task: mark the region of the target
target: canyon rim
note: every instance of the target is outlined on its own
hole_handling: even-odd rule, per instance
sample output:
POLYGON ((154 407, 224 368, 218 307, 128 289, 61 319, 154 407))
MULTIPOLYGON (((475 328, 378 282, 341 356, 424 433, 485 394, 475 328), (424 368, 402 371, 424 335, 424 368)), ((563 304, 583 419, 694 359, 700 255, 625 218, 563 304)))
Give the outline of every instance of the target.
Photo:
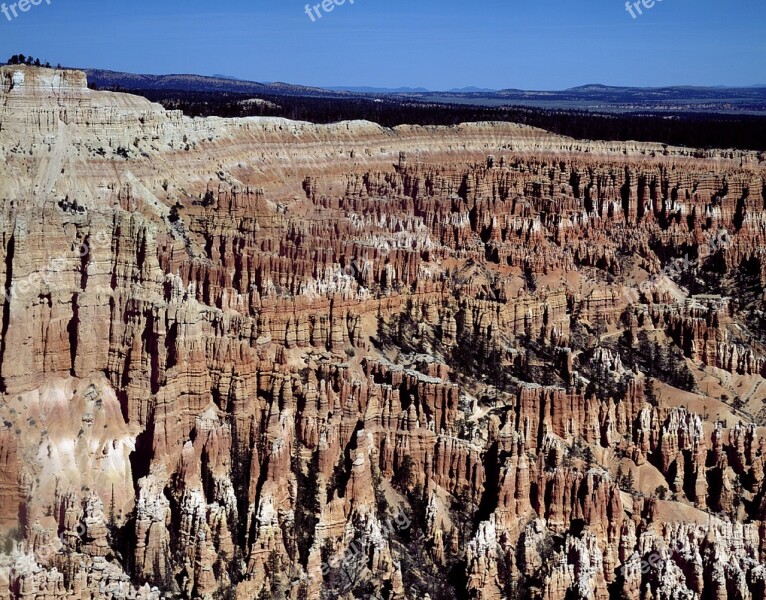
POLYGON ((766 279, 766 158, 762 152, 689 148, 649 142, 584 141, 505 121, 386 128, 367 121, 315 124, 278 118, 190 118, 135 95, 89 89, 83 71, 11 65, 0 68, 0 384, 0 599, 165 598, 409 598, 680 599, 766 599, 765 350, 763 296, 766 279))

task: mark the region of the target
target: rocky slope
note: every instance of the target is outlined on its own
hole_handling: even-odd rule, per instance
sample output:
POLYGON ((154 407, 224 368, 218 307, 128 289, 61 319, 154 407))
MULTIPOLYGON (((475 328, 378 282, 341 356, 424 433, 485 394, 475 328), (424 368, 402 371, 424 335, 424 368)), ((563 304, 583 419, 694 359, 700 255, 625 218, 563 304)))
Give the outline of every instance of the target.
POLYGON ((391 130, 360 122, 320 126, 274 119, 191 120, 133 96, 87 90, 83 73, 18 67, 0 68, 0 315, 0 551, 0 598, 498 598, 766 599, 766 486, 764 482, 766 341, 762 324, 766 260, 766 167, 755 153, 578 141, 511 124, 487 123, 448 128, 401 127, 391 130))

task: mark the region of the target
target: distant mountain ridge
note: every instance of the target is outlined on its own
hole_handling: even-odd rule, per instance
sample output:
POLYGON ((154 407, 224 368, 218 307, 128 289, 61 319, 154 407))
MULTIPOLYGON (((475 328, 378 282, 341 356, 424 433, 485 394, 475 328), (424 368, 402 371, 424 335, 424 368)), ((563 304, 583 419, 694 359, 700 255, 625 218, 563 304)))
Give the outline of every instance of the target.
POLYGON ((415 93, 428 93, 432 91, 421 87, 415 88, 407 87, 391 88, 367 86, 332 86, 330 87, 324 88, 331 91, 341 91, 364 94, 392 94, 415 93))
POLYGON ((469 86, 444 90, 433 90, 423 87, 411 87, 405 86, 394 88, 371 86, 330 86, 322 87, 276 82, 257 82, 223 74, 206 75, 190 74, 142 74, 91 68, 72 67, 85 72, 91 85, 98 87, 119 87, 127 89, 194 91, 199 92, 218 91, 232 93, 282 93, 335 95, 364 94, 464 94, 468 96, 479 94, 503 96, 523 95, 530 96, 592 95, 614 94, 638 96, 647 94, 676 95, 695 93, 701 95, 716 95, 734 91, 738 95, 761 96, 766 83, 760 83, 747 86, 706 86, 684 85, 650 87, 614 86, 598 83, 590 83, 561 90, 526 90, 518 88, 497 89, 469 86))
MULTIPOLYGON (((415 88, 409 87, 388 88, 384 87, 364 86, 331 86, 324 89, 335 91, 345 91, 366 94, 396 94, 419 93, 438 93, 426 88, 420 87, 415 88)), ((482 88, 474 86, 467 86, 469 87, 455 88, 446 91, 453 93, 465 93, 488 92, 495 92, 496 90, 488 88, 482 88)))
POLYGON ((658 111, 725 112, 766 113, 766 84, 747 87, 671 86, 650 88, 615 86, 593 83, 559 91, 504 89, 495 91, 476 87, 467 87, 444 91, 430 91, 425 88, 390 88, 366 86, 341 86, 322 88, 277 82, 265 83, 242 80, 226 75, 207 76, 190 74, 175 74, 161 75, 137 74, 98 69, 84 69, 92 86, 109 89, 221 93, 282 96, 306 96, 330 98, 349 98, 390 96, 402 99, 451 104, 467 104, 481 106, 519 106, 613 112, 658 111))
POLYGON ((100 88, 119 88, 129 90, 169 90, 189 92, 210 92, 256 94, 344 96, 349 93, 279 82, 269 83, 262 83, 242 80, 226 76, 208 76, 189 74, 171 74, 165 75, 137 74, 99 69, 84 68, 90 85, 100 88))
POLYGON ((675 111, 721 113, 745 112, 759 114, 766 113, 766 86, 737 87, 673 86, 650 88, 608 86, 601 84, 587 84, 560 91, 505 89, 494 92, 433 92, 408 95, 409 97, 423 101, 491 106, 504 106, 513 105, 555 109, 565 109, 610 112, 664 112, 675 111))

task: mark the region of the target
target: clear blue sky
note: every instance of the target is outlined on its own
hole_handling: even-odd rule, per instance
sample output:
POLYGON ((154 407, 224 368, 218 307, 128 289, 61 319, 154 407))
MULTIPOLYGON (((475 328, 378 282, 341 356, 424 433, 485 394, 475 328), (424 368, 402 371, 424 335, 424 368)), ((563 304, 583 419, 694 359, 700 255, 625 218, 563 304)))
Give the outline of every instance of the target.
POLYGON ((678 84, 713 85, 746 85, 766 82, 766 0, 663 0, 634 20, 619 0, 355 0, 312 22, 304 11, 305 0, 45 0, 10 21, 0 13, 0 57, 21 52, 66 65, 150 73, 176 73, 223 74, 260 81, 274 81, 323 86, 343 85, 406 86, 446 89, 471 85, 494 88, 559 89, 589 83, 647 86, 678 84))

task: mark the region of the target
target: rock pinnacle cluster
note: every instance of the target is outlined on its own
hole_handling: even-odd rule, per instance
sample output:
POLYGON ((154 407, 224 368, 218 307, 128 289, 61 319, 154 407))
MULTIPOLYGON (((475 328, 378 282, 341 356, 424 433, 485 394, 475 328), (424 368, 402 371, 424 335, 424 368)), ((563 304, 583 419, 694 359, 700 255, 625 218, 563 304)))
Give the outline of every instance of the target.
POLYGON ((766 596, 766 328, 766 155, 742 150, 704 150, 645 143, 583 141, 507 122, 388 129, 363 121, 319 125, 274 118, 189 118, 134 95, 90 90, 82 72, 9 65, 0 72, 0 598, 25 600, 162 598, 319 600, 324 599, 764 600, 766 596))

